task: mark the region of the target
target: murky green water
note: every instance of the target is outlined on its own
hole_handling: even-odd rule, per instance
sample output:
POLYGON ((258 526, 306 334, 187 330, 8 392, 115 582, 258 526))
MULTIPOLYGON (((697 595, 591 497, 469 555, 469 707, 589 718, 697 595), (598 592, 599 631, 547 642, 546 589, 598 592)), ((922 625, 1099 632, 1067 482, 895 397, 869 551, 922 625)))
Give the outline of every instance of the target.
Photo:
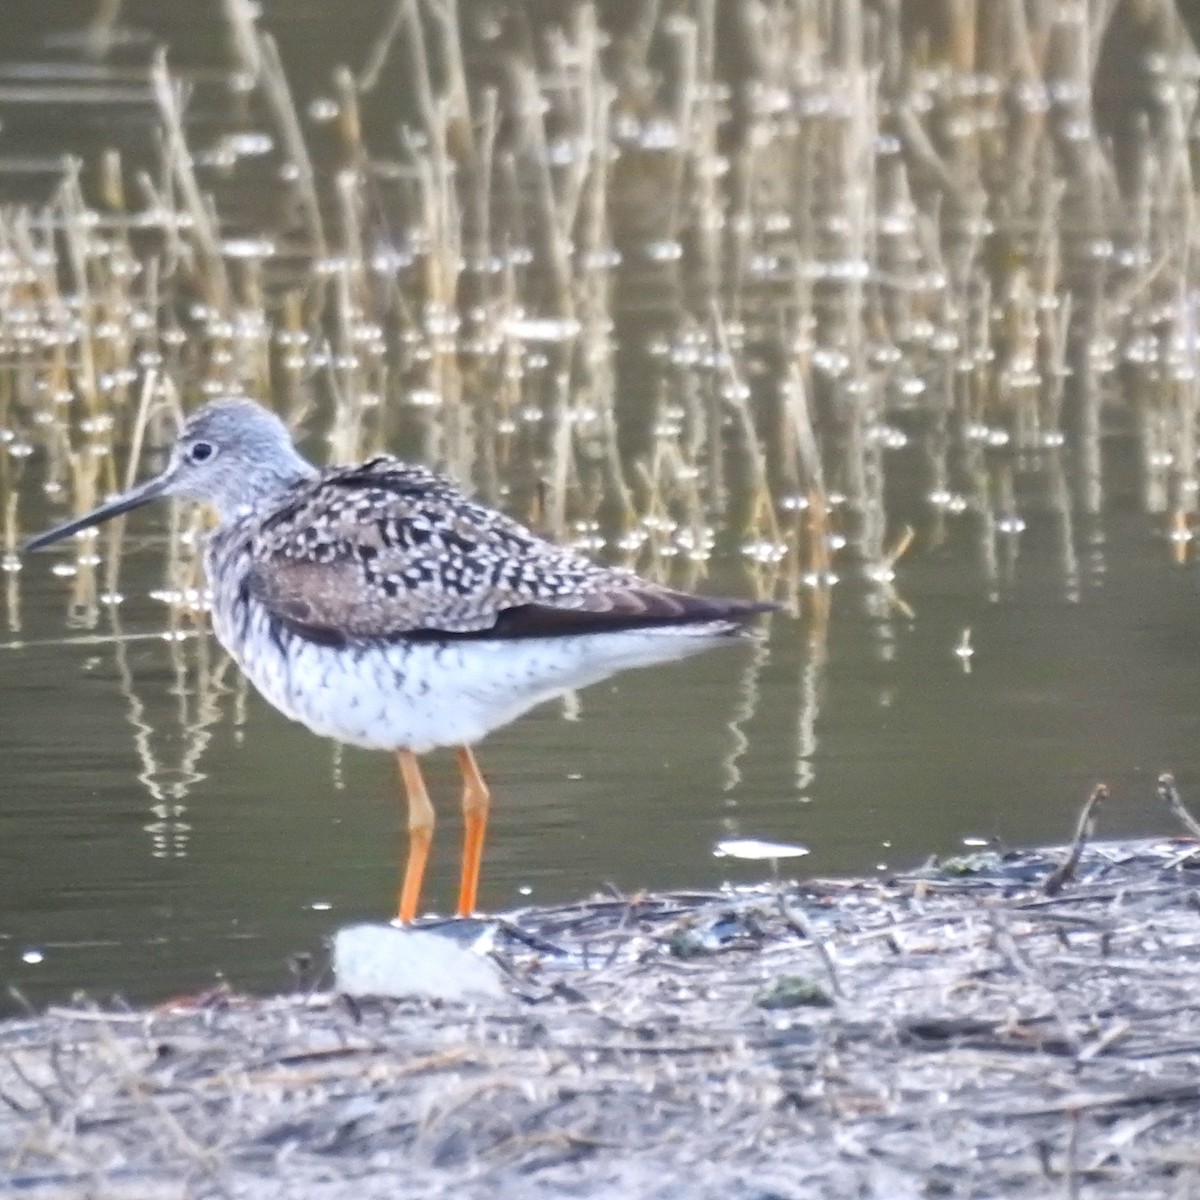
MULTIPOLYGON (((836 276, 812 274, 799 301, 787 263, 812 251, 797 228, 771 230, 736 291, 725 274, 714 289, 734 327, 736 368, 727 379, 699 362, 729 334, 694 335, 707 316, 691 243, 660 240, 654 164, 640 164, 614 203, 614 331, 569 351, 527 338, 518 393, 495 412, 471 397, 502 393, 505 376, 463 373, 466 407, 431 410, 412 361, 387 376, 362 442, 437 461, 527 517, 531 516, 655 576, 712 590, 772 595, 790 609, 763 622, 763 640, 674 667, 625 675, 496 733, 479 752, 496 799, 481 891, 485 909, 567 900, 609 883, 625 890, 759 880, 765 866, 713 856, 718 841, 736 836, 806 844, 812 873, 881 872, 959 850, 966 838, 1022 843, 1064 839, 1091 784, 1104 778, 1115 792, 1102 829, 1113 837, 1171 829, 1153 796, 1155 775, 1173 769, 1186 795, 1200 788, 1195 573, 1174 563, 1168 533, 1194 509, 1194 383, 1177 372, 1159 393, 1142 377, 1109 372, 1097 399, 1076 371, 1056 401, 1045 329, 1031 369, 1043 372, 1032 407, 1004 390, 1021 344, 1019 285, 992 261, 977 264, 996 357, 975 400, 955 386, 938 400, 939 363, 901 336, 868 331, 863 361, 844 328, 855 312, 836 276), (829 615, 809 575, 804 522, 778 399, 792 319, 812 342, 802 355, 831 497, 829 615), (559 458, 550 414, 564 396, 614 418, 615 428, 559 458), (757 424, 775 527, 754 516, 755 468, 738 434, 742 388, 757 424), (603 476, 610 447, 635 499, 624 515, 603 476), (916 536, 887 583, 875 568, 909 525, 916 536), (861 427, 847 417, 856 379, 875 397, 861 427), (642 486, 669 453, 671 487, 642 486), (713 552, 689 567, 690 550, 710 536, 713 552)), ((107 534, 93 564, 70 546, 0 576, 0 879, 0 978, 38 1001, 84 988, 153 997, 204 987, 219 975, 250 989, 286 985, 289 954, 313 949, 338 924, 392 912, 403 823, 390 759, 323 743, 249 694, 204 627, 165 595, 171 526, 165 510, 131 519, 117 578, 107 534)), ((94 165, 102 145, 152 164, 154 117, 146 99, 144 43, 123 28, 170 39, 173 60, 199 73, 188 128, 198 145, 259 128, 254 107, 224 86, 231 51, 215 12, 173 27, 145 5, 129 4, 82 49, 72 40, 87 14, 36 15, 8 30, 0 68, 0 200, 39 204, 53 191, 65 150, 94 165), (91 100, 64 99, 65 63, 99 88, 91 100)), ((67 370, 8 339, 0 359, 7 409, 1 496, 12 513, 7 542, 63 516, 82 475, 62 474, 44 395, 67 370)), ((286 17, 267 6, 326 183, 338 163, 319 106, 335 63, 363 64, 391 6, 363 5, 350 16, 293 4, 286 17)), ((229 233, 297 237, 270 191, 277 163, 250 158, 200 172, 231 215, 229 233)), ((1092 361, 1110 330, 1107 305, 1142 303, 1087 269, 1090 228, 1059 246, 1082 283, 1051 281, 1049 295, 1101 295, 1095 310, 1075 309, 1070 363, 1092 361)), ((446 911, 456 892, 457 783, 450 757, 433 757, 428 776, 444 815, 425 900, 446 911)), ((346 396, 320 372, 276 397, 302 424, 315 455, 346 396)), ((1178 333, 1190 363, 1194 279, 1182 273, 1148 327, 1178 333)), ((389 146, 397 106, 384 93, 363 101, 368 144, 389 146)), ((156 367, 193 402, 200 369, 185 348, 156 367)), ((280 248, 265 267, 269 299, 309 269, 280 248)), ((124 472, 136 386, 116 406, 113 468, 124 472)), ((867 293, 904 268, 877 247, 867 293)), ((89 416, 74 403, 49 410, 77 434, 89 416)), ((838 227, 809 233, 832 256, 838 227)), ((864 311, 878 316, 895 300, 865 295, 864 311)), ((1106 350, 1126 364, 1137 332, 1106 350)))

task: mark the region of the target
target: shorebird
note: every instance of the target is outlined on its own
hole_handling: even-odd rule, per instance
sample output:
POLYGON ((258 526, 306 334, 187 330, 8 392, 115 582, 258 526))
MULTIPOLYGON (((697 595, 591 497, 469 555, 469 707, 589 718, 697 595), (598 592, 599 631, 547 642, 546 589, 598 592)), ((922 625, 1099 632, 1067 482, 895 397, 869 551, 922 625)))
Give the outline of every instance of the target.
POLYGON ((408 812, 408 851, 397 910, 401 923, 415 918, 436 819, 417 757, 438 747, 455 747, 463 785, 464 838, 457 912, 474 913, 491 795, 471 749, 480 739, 546 700, 599 681, 618 671, 679 659, 739 637, 752 615, 776 606, 749 600, 710 598, 672 590, 552 544, 505 515, 469 498, 450 480, 423 466, 383 456, 355 465, 318 469, 298 453, 282 419, 249 399, 223 399, 208 403, 186 419, 163 472, 110 501, 29 540, 22 549, 32 551, 165 496, 206 502, 218 518, 203 552, 216 637, 268 702, 319 735, 396 754, 408 812))

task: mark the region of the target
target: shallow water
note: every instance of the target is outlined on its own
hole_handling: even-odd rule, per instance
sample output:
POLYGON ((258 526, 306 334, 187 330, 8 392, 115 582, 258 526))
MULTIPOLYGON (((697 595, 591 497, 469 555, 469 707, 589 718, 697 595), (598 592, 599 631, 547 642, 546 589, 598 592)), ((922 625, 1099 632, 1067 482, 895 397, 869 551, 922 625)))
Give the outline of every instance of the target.
MULTIPOLYGON (((908 438, 884 454, 886 545, 911 524, 916 540, 895 565, 894 596, 867 581, 851 514, 827 622, 802 587, 796 604, 762 622, 762 639, 680 665, 630 674, 543 709, 491 737, 479 753, 496 799, 479 900, 486 910, 567 900, 609 883, 621 889, 705 886, 762 879, 765 865, 713 855, 727 837, 803 843, 812 873, 882 872, 960 850, 966 838, 1030 844, 1067 838, 1082 799, 1099 778, 1114 790, 1101 828, 1116 837, 1170 829, 1153 793, 1156 774, 1172 769, 1186 796, 1200 784, 1195 687, 1200 664, 1194 572, 1171 561, 1167 517, 1147 481, 1144 430, 1108 420, 1094 438, 1103 486, 1095 512, 1087 511, 1086 445, 1066 446, 1067 499, 1054 490, 1056 457, 997 448, 987 462, 995 508, 973 503, 957 514, 934 498, 928 414, 898 406, 888 417, 908 438), (1022 522, 997 535, 989 523, 1015 512, 1022 522)), ((221 975, 242 988, 286 985, 288 955, 313 949, 338 924, 391 914, 404 824, 389 758, 333 746, 290 724, 246 690, 203 626, 151 594, 163 588, 168 516, 161 510, 131 518, 120 571, 121 606, 95 602, 116 544, 101 536, 99 568, 76 568, 77 546, 39 555, 2 577, 0 864, 0 977, 37 1001, 83 989, 153 997, 202 988, 221 975)), ((149 155, 147 122, 108 106, 17 102, 0 87, 1 159, 24 155, 51 165, 0 177, 7 198, 31 200, 53 175, 51 155, 94 148, 99 135, 149 155)), ((647 455, 648 393, 688 386, 650 351, 670 325, 630 267, 622 289, 613 403, 624 465, 647 455)), ((706 590, 774 594, 738 525, 750 491, 732 467, 727 510, 712 517, 715 550, 696 585, 706 590)), ((442 912, 454 902, 458 829, 453 759, 435 755, 428 774, 443 817, 425 898, 442 912)), ((344 44, 322 44, 330 25, 306 8, 303 21, 279 23, 298 91, 316 95, 344 44)), ((62 518, 64 500, 43 494, 45 445, 39 441, 4 494, 17 496, 23 533, 62 518)), ((13 33, 8 61, 87 61, 52 40, 60 32, 41 25, 13 33)), ((405 423, 385 439, 394 452, 427 458, 438 439, 405 423)), ((304 421, 315 453, 332 411, 326 395, 304 421)), ((513 508, 536 471, 518 462, 506 476, 513 508)), ((689 583, 679 557, 640 568, 689 583)), ((383 18, 364 5, 357 56, 383 18)), ((596 520, 611 552, 622 523, 601 512, 596 520)), ((770 356, 753 382, 757 400, 772 381, 770 356)), ((841 438, 833 402, 818 433, 841 438)), ((770 322, 771 302, 760 298, 747 323, 770 322)), ((221 60, 217 35, 192 50, 221 60)), ((10 357, 4 365, 20 396, 21 364, 10 357)), ((196 124, 208 132, 226 116, 208 110, 196 124)), ((185 62, 186 31, 174 31, 185 62)))
MULTIPOLYGON (((1103 777, 1115 791, 1104 832, 1121 836, 1170 828, 1152 793, 1156 773, 1172 768, 1185 788, 1200 777, 1194 702, 1196 594, 1190 574, 1171 567, 1143 517, 1115 511, 1106 517, 1079 602, 1067 602, 1049 522, 1031 521, 1016 576, 995 601, 972 584, 969 552, 917 555, 900 570, 900 586, 917 618, 883 623, 847 606, 833 621, 823 664, 815 662, 801 623, 783 614, 767 620, 762 644, 721 651, 681 665, 626 675, 541 710, 493 736, 480 752, 497 797, 480 898, 486 910, 566 900, 609 882, 623 889, 715 885, 761 878, 763 865, 713 857, 717 842, 732 835, 802 843, 812 851, 804 866, 816 873, 882 871, 959 850, 967 837, 1022 843, 1063 839, 1090 784, 1103 777), (975 650, 969 674, 953 651, 966 627, 975 650)), ((123 645, 64 634, 64 589, 45 556, 22 571, 23 637, 6 645, 0 687, 6 776, 2 852, 7 897, 1 935, 9 979, 41 996, 81 986, 156 994, 203 985, 218 971, 244 987, 282 983, 287 953, 312 946, 337 923, 386 913, 393 900, 402 822, 388 757, 329 745, 282 719, 252 694, 242 705, 232 671, 206 728, 179 689, 181 662, 194 660, 208 634, 183 643, 163 641, 161 605, 133 603, 122 614, 123 645)), ((444 815, 426 899, 442 912, 453 904, 457 829, 452 761, 433 758, 429 778, 444 815)), ((152 544, 129 560, 125 586, 136 594, 140 569, 156 582, 152 544)))

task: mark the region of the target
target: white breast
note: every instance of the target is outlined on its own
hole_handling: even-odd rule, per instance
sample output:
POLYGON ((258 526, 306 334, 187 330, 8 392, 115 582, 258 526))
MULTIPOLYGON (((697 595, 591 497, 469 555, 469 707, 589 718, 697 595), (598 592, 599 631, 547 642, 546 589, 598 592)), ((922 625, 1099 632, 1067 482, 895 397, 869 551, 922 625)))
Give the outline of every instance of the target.
POLYGON ((225 626, 219 618, 214 623, 218 637, 263 696, 279 710, 319 734, 364 747, 421 753, 440 746, 471 745, 544 701, 602 680, 617 671, 682 658, 729 639, 730 626, 723 623, 675 628, 669 627, 558 638, 421 640, 360 643, 346 646, 319 645, 282 628, 251 600, 245 625, 225 626))

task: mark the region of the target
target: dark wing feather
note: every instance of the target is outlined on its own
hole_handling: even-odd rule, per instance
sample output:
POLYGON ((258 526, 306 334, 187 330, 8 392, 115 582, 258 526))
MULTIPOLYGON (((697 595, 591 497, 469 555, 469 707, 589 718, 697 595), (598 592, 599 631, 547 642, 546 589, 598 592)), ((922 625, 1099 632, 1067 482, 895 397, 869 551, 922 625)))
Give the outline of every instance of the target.
POLYGON ((664 588, 627 576, 619 585, 588 596, 581 605, 569 608, 545 603, 533 603, 515 606, 498 612, 493 626, 487 630, 458 636, 517 638, 567 636, 670 625, 723 623, 729 625, 730 631, 754 615, 777 609, 776 604, 736 599, 697 596, 664 588))
POLYGON ((628 574, 600 566, 567 549, 546 542, 516 522, 467 498, 450 482, 424 468, 384 458, 353 468, 335 469, 297 487, 284 505, 262 522, 253 540, 247 585, 252 596, 295 632, 318 641, 407 638, 559 636, 670 623, 739 621, 770 606, 747 601, 707 599, 661 588, 628 574))

